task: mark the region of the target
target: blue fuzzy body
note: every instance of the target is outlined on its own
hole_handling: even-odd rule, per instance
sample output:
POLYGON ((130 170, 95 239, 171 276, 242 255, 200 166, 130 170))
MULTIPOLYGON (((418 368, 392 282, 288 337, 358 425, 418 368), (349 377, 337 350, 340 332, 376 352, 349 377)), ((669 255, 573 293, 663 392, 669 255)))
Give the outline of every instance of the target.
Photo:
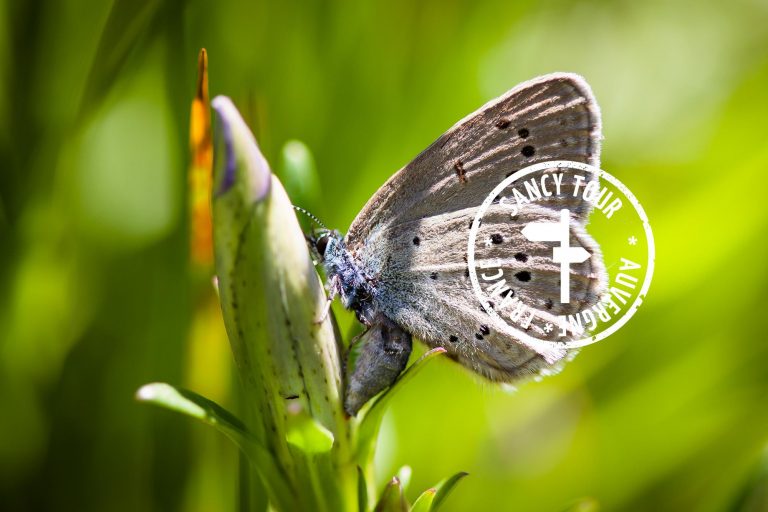
POLYGON ((334 232, 329 237, 328 244, 323 255, 323 263, 331 288, 332 293, 337 292, 340 296, 344 307, 355 312, 358 320, 370 327, 376 312, 373 305, 374 287, 371 279, 367 277, 355 262, 338 233, 334 232))

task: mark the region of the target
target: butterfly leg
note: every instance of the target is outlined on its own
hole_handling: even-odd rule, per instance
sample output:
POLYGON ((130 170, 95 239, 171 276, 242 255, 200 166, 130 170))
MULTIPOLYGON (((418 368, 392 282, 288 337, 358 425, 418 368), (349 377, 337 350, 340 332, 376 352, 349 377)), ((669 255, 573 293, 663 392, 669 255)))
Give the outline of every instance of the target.
POLYGON ((323 309, 323 312, 319 319, 315 321, 315 324, 319 324, 323 323, 329 314, 330 310, 333 300, 337 294, 339 289, 340 283, 340 279, 338 275, 334 275, 331 279, 329 290, 329 294, 325 305, 323 309))

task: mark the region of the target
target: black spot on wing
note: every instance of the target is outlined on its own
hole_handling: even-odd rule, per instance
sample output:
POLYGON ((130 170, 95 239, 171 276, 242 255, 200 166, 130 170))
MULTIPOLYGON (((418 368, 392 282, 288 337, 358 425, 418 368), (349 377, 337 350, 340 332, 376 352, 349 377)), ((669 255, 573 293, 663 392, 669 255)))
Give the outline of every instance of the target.
POLYGON ((527 282, 531 280, 531 275, 529 271, 520 271, 515 274, 515 277, 519 280, 523 282, 527 282))

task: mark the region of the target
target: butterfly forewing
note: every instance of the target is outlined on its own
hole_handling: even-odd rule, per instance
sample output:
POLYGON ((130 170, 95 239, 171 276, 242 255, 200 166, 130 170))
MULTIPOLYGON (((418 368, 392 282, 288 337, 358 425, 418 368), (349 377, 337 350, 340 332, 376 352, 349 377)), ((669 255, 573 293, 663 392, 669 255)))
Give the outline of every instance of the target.
MULTIPOLYGON (((412 161, 389 179, 369 201, 352 224, 347 234, 347 246, 354 252, 374 226, 382 224, 391 225, 479 206, 487 194, 506 176, 533 163, 555 160, 570 160, 599 166, 600 136, 600 119, 598 107, 586 82, 577 75, 557 73, 532 80, 519 85, 503 96, 490 102, 458 123, 412 161)), ((586 204, 572 204, 572 211, 584 219, 590 211, 586 204)))

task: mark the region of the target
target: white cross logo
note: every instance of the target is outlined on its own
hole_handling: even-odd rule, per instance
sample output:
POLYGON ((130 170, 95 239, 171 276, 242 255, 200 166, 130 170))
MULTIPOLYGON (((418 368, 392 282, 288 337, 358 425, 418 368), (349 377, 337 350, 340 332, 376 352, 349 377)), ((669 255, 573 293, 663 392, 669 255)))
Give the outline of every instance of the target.
POLYGON ((561 277, 560 290, 561 294, 560 302, 565 304, 570 302, 570 264, 584 262, 590 257, 590 253, 581 247, 570 247, 570 231, 569 227, 570 213, 568 209, 561 209, 560 214, 560 222, 551 222, 529 223, 520 231, 530 241, 560 242, 560 245, 553 248, 553 262, 560 263, 561 277))

